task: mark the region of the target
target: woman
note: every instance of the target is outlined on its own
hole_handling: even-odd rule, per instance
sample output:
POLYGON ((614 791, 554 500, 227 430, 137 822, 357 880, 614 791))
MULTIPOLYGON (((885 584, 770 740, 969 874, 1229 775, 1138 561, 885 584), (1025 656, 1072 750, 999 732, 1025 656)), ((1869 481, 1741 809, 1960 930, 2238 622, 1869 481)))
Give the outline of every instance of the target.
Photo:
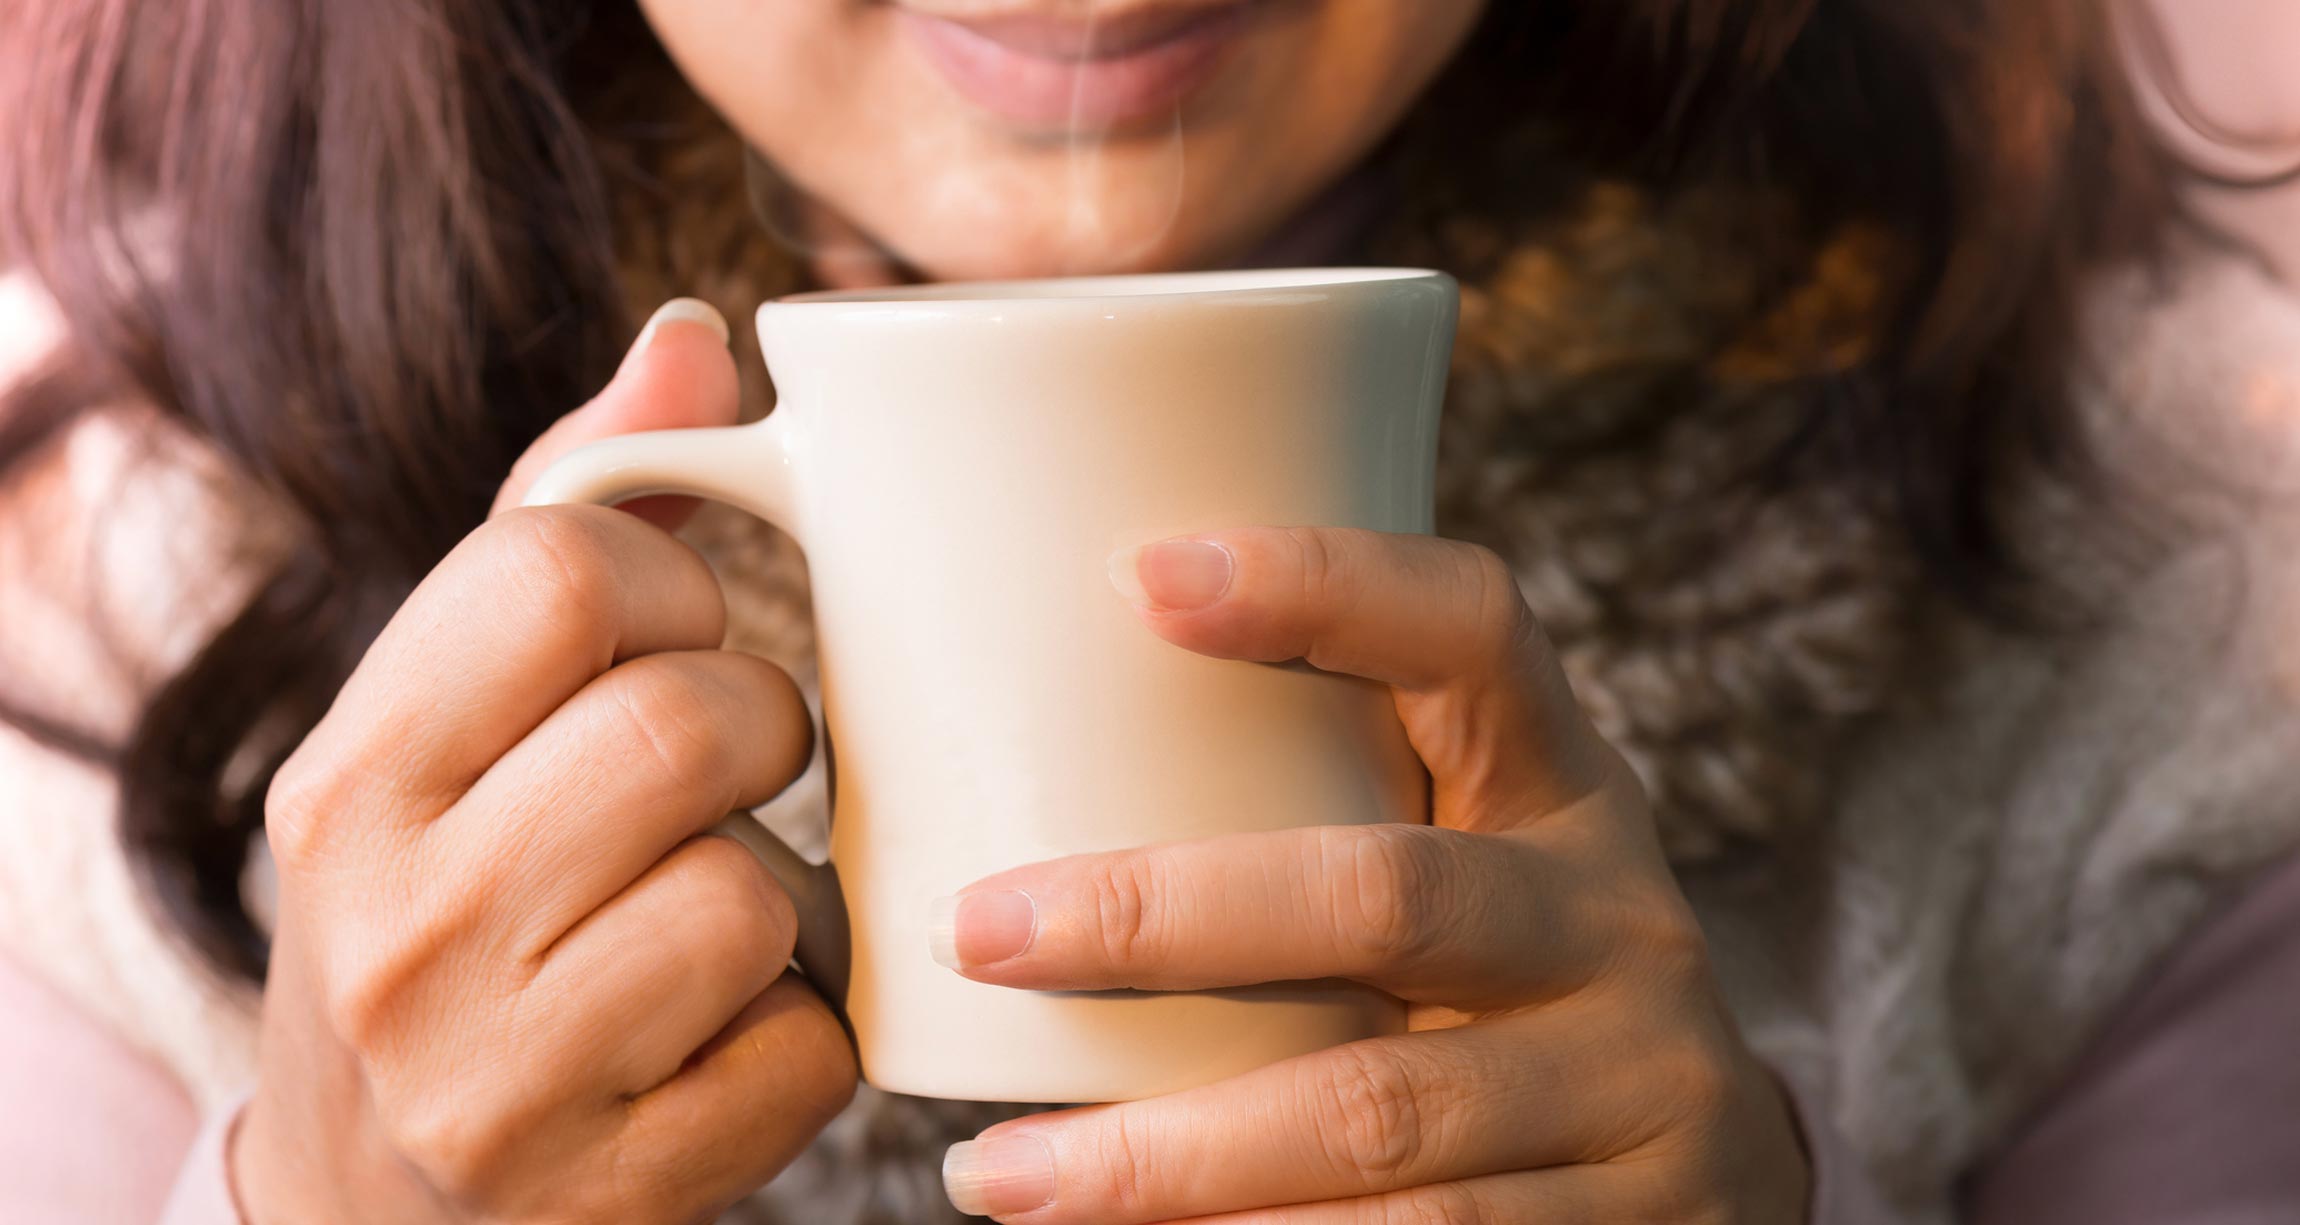
POLYGON ((2105 14, 2086 2, 1841 3, 988 5, 922 0, 150 6, 18 4, 4 20, 7 248, 58 310, 5 419, 10 532, 8 1008, 12 1215, 193 1221, 689 1220, 736 1208, 801 1221, 940 1219, 913 1176, 936 1165, 955 1207, 1014 1222, 2260 1220, 2291 1205, 2292 1063, 2261 1056, 2300 958, 2300 730, 2289 714, 2290 515, 2273 503, 2300 319, 2261 274, 2178 225, 2105 14), (1435 827, 1230 840, 1025 867, 962 893, 943 951, 956 972, 1011 987, 1200 986, 1346 974, 1410 1000, 1414 1029, 1161 1101, 1022 1116, 862 1096, 838 1021, 786 962, 790 904, 714 820, 784 789, 810 757, 803 585, 787 546, 716 511, 668 536, 689 507, 509 512, 536 471, 580 441, 636 429, 719 423, 766 406, 724 316, 801 285, 1349 259, 1440 265, 1465 281, 1442 518, 1459 543, 1249 526, 1147 551, 1121 582, 1150 632, 1212 656, 1308 660, 1385 681, 1434 781, 1435 827), (680 293, 647 324, 625 352, 622 304, 680 293), (167 1103, 188 1090, 209 1110, 196 1143, 167 1103), (763 232, 743 194, 743 145, 757 150, 763 232))

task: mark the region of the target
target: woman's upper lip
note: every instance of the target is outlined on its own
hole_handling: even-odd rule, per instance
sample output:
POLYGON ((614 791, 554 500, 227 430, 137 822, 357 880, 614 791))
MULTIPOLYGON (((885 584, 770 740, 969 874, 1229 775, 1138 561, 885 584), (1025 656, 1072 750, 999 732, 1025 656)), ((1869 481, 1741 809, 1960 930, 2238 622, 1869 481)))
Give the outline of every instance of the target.
POLYGON ((1051 60, 1084 61, 1125 57, 1189 33, 1203 25, 1230 17, 1251 0, 1219 0, 1213 3, 1135 5, 1117 10, 1096 8, 1084 11, 1006 8, 995 10, 920 3, 904 5, 917 14, 957 24, 1016 53, 1051 60))

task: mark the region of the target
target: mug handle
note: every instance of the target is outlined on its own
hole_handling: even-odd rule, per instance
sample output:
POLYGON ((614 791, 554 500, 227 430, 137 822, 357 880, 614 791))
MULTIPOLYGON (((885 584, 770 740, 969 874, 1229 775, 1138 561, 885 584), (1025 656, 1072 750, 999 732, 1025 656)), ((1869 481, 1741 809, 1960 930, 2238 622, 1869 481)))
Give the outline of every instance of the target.
MULTIPOLYGON (((743 426, 652 431, 611 438, 575 450, 552 465, 528 491, 524 506, 580 503, 612 505, 638 497, 667 494, 702 497, 735 506, 797 536, 798 517, 786 405, 758 422, 743 426)), ((844 1000, 850 967, 850 938, 842 894, 832 866, 811 864, 747 814, 737 812, 711 830, 747 847, 791 897, 799 920, 794 961, 834 1005, 844 1000)))

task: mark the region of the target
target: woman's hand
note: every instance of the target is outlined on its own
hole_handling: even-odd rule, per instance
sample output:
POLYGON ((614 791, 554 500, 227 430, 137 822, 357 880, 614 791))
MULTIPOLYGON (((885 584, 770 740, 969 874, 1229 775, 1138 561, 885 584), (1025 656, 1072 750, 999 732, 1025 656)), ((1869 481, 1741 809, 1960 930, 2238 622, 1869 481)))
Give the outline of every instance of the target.
POLYGON ((1344 827, 1254 834, 1053 861, 979 881, 960 896, 944 949, 975 980, 1029 989, 1190 989, 1342 976, 1375 985, 1410 1002, 1410 1033, 1352 1044, 1166 1098, 1041 1115, 998 1126, 950 1152, 945 1181, 960 1208, 1027 1225, 1217 1220, 1274 1224, 1696 1222, 1793 1225, 1803 1219, 1808 1173, 1778 1087, 1745 1048, 1713 986, 1700 933, 1660 854, 1638 784, 1584 719, 1505 566, 1489 552, 1446 540, 1348 531, 1261 528, 1154 545, 1113 567, 1150 629, 1204 655, 1260 661, 1294 660, 1383 682, 1433 782, 1434 826, 1344 827))
MULTIPOLYGON (((503 512, 458 547, 407 601, 272 788, 266 820, 281 883, 279 928, 266 995, 260 1085, 234 1137, 234 1181, 253 1221, 689 1221, 706 1218, 773 1176, 851 1096, 856 1066, 841 1027, 805 982, 784 973, 795 937, 791 903, 746 849, 705 832, 732 810, 765 801, 805 766, 812 724, 791 679, 765 662, 720 649, 725 614, 719 585, 698 555, 637 515, 586 507, 503 512)), ((724 423, 735 416, 736 375, 719 317, 692 303, 660 314, 608 390, 539 443, 497 505, 508 507, 548 459, 585 440, 632 429, 724 423)), ((680 509, 658 501, 645 511, 661 519, 680 509)))

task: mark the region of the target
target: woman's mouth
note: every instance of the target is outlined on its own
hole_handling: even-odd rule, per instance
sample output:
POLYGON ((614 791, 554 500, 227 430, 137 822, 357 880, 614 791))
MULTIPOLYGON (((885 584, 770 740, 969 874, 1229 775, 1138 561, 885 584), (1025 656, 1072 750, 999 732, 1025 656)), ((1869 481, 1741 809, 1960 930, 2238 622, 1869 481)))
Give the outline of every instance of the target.
POLYGON ((1080 15, 1024 11, 945 16, 906 6, 899 15, 925 56, 955 90, 975 104, 1011 122, 1041 128, 1105 130, 1168 115, 1212 76, 1245 29, 1255 0, 1229 0, 1225 3, 1144 7, 1080 15))

